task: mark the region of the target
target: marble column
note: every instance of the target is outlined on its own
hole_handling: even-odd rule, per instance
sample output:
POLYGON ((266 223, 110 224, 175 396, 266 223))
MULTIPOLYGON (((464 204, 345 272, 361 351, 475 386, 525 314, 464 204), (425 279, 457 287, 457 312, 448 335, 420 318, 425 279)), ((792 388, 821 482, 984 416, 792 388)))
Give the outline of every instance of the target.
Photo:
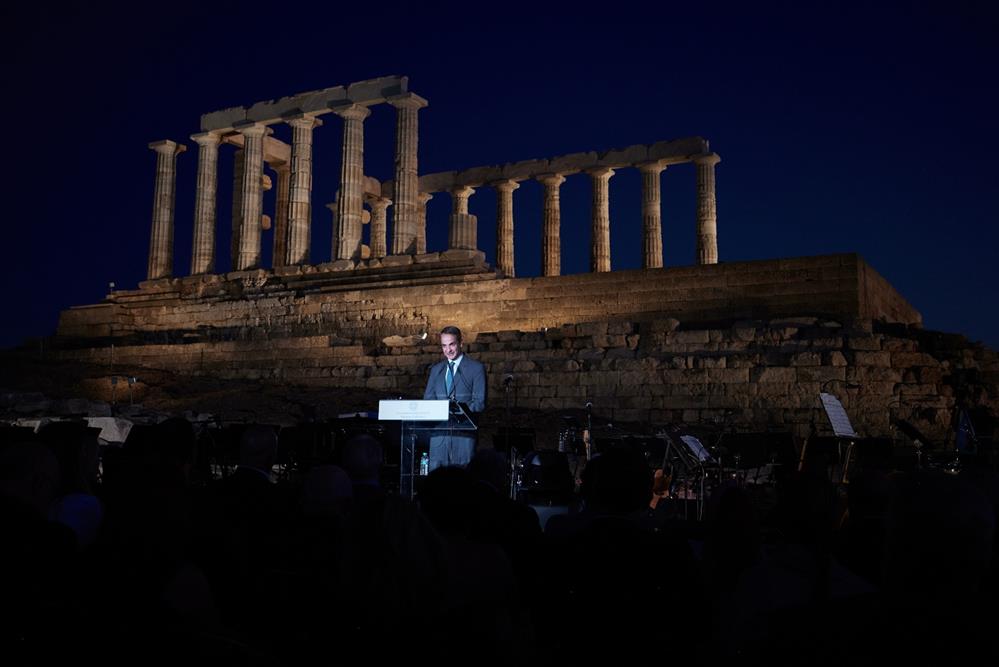
POLYGON ((452 198, 452 210, 449 220, 449 249, 458 249, 477 250, 477 230, 474 217, 468 214, 469 197, 476 193, 472 187, 460 186, 449 192, 452 198))
POLYGON ((352 104, 334 110, 344 121, 340 186, 338 196, 336 245, 333 249, 332 256, 333 260, 349 260, 356 261, 361 258, 363 197, 364 193, 363 174, 363 122, 370 114, 368 107, 352 104))
POLYGON ((276 268, 285 266, 287 261, 289 207, 290 173, 290 165, 284 162, 276 162, 271 165, 277 176, 277 182, 272 260, 272 266, 276 268))
POLYGON ((387 209, 393 203, 390 199, 366 193, 365 200, 371 209, 371 222, 370 237, 371 257, 376 258, 386 257, 387 252, 386 234, 387 218, 387 209))
POLYGON ((560 187, 565 181, 565 177, 559 174, 543 174, 536 178, 544 186, 543 205, 542 250, 542 276, 556 276, 560 274, 560 187))
POLYGON ((515 277, 514 249, 513 191, 520 187, 517 182, 510 180, 504 180, 490 184, 497 190, 497 221, 496 258, 497 268, 507 277, 515 277))
POLYGON ((287 121, 292 130, 292 144, 291 155, 287 242, 284 263, 288 265, 300 265, 309 263, 311 229, 312 154, 313 129, 323 124, 318 118, 307 116, 287 121))
POLYGON ((234 158, 233 167, 233 190, 231 212, 230 270, 235 271, 238 260, 240 244, 240 235, 242 224, 242 187, 244 168, 244 151, 240 148, 233 153, 234 158))
POLYGON ((388 98, 388 102, 397 109, 397 126, 396 136, 392 247, 391 254, 412 254, 417 251, 418 219, 418 110, 427 106, 426 100, 412 93, 406 93, 401 95, 388 98))
POLYGON ((199 145, 198 166, 194 218, 193 242, 190 275, 211 274, 215 267, 215 244, 217 205, 217 175, 218 149, 221 139, 220 134, 209 132, 192 135, 191 139, 199 145))
POLYGON ((260 267, 261 248, 261 221, 263 202, 263 140, 268 128, 262 125, 257 124, 237 129, 244 137, 243 174, 241 192, 241 202, 239 246, 235 270, 240 271, 255 269, 260 267))
POLYGON ((663 162, 658 160, 641 163, 637 165, 642 177, 642 208, 643 230, 643 268, 661 268, 663 264, 663 257, 661 211, 661 173, 666 167, 663 162))
POLYGON ((697 264, 716 264, 718 260, 717 239, 717 222, 715 180, 714 167, 720 162, 720 158, 717 154, 711 153, 692 158, 696 166, 697 198, 696 212, 697 230, 697 264))
POLYGON ((416 244, 416 254, 426 254, 427 250, 426 243, 427 221, 427 204, 434 196, 429 193, 419 193, 417 205, 418 217, 416 244))
POLYGON ((186 150, 186 146, 170 140, 149 143, 149 148, 157 153, 157 159, 151 233, 147 275, 148 280, 172 276, 176 169, 176 156, 186 150))
MULTIPOLYGON (((338 218, 338 196, 335 194, 333 202, 328 203, 324 206, 330 211, 331 217, 332 248, 335 250, 338 244, 338 236, 339 231, 338 218)), ((335 260, 335 254, 332 259, 335 260)))
POLYGON ((592 195, 591 218, 592 223, 591 240, 591 260, 590 264, 592 272, 606 272, 611 271, 610 237, 609 198, 609 180, 615 173, 611 168, 602 167, 586 171, 591 176, 592 186, 592 195))

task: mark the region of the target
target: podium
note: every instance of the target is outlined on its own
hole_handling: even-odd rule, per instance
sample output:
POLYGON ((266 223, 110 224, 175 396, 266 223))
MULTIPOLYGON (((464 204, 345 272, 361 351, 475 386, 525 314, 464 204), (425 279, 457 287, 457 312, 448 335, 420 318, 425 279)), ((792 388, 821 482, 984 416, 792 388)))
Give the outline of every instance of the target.
POLYGON ((401 421, 400 446, 400 468, 399 493, 402 498, 412 499, 415 494, 415 479, 420 476, 416 461, 417 443, 418 436, 451 435, 472 435, 478 428, 473 420, 467 405, 445 399, 437 400, 409 400, 379 400, 378 420, 383 421, 401 421))

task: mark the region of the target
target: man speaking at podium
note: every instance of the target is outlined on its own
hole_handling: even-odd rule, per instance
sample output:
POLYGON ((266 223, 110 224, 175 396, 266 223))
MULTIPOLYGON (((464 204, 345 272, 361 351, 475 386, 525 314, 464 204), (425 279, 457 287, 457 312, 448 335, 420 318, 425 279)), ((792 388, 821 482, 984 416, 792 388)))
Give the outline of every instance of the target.
MULTIPOLYGON (((431 367, 423 399, 446 399, 465 405, 469 411, 476 413, 484 411, 486 399, 486 374, 483 364, 465 355, 462 349, 462 335, 460 329, 454 326, 446 326, 440 332, 440 343, 444 358, 431 367)), ((465 466, 472 460, 476 441, 474 431, 468 432, 455 430, 452 434, 431 436, 430 440, 429 459, 429 471, 441 466, 465 466)))

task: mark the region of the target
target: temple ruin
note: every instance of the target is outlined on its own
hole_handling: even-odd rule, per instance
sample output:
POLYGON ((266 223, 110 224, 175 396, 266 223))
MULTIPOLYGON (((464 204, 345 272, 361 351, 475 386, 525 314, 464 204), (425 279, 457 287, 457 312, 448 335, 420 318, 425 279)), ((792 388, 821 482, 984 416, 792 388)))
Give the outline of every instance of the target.
POLYGON ((719 156, 699 137, 428 174, 418 172, 418 120, 428 101, 410 90, 407 77, 389 76, 205 114, 193 139, 198 147, 191 264, 188 275, 174 276, 174 229, 176 196, 176 164, 186 145, 171 139, 150 143, 157 158, 147 280, 133 290, 113 290, 101 303, 68 309, 61 315, 56 353, 60 358, 102 362, 113 348, 116 361, 192 374, 368 389, 395 396, 421 394, 426 367, 439 355, 433 334, 452 322, 466 330, 470 351, 487 365, 494 391, 505 373, 518 374, 517 406, 541 410, 564 410, 596 397, 610 417, 638 422, 696 421, 729 414, 743 430, 786 429, 800 436, 813 426, 818 391, 834 387, 867 435, 886 435, 895 417, 911 419, 939 437, 946 437, 955 400, 951 378, 958 367, 996 373, 995 353, 984 349, 928 349, 920 314, 860 257, 850 254, 743 262, 719 262, 715 178, 719 156), (661 180, 670 165, 696 165, 695 265, 663 267, 661 180), (313 136, 330 113, 343 119, 339 188, 332 205, 334 235, 329 250, 311 248, 313 136), (613 271, 610 248, 609 180, 625 168, 641 172, 642 269, 613 271), (514 269, 514 196, 527 179, 543 185, 541 276, 517 278, 514 269), (380 103, 393 106, 396 114, 394 179, 381 182, 364 173, 364 119, 380 103), (472 196, 483 187, 497 191, 496 266, 487 264, 478 231, 472 196), (589 273, 562 275, 561 234, 588 224, 591 232, 589 273), (560 189, 568 178, 588 178, 591 194, 590 220, 565 220, 561 214, 560 189), (428 211, 427 202, 443 193, 451 198, 447 248, 427 248, 428 211), (235 152, 232 202, 218 202, 219 152, 227 146, 235 152), (231 272, 219 274, 218 211, 231 211, 231 272), (272 267, 262 266, 262 230, 273 228, 272 267), (272 127, 283 122, 291 127, 291 146, 273 137, 272 127), (264 190, 276 188, 272 216, 264 213, 264 190))
MULTIPOLYGON (((418 113, 428 102, 408 89, 407 77, 386 77, 203 115, 200 133, 191 137, 199 146, 191 277, 214 274, 219 145, 235 147, 231 250, 233 274, 261 269, 261 229, 269 229, 273 222, 262 211, 262 194, 274 181, 264 170, 265 165, 273 171, 277 180, 272 271, 280 277, 313 271, 309 263, 312 190, 312 133, 323 124, 319 116, 332 113, 343 118, 342 163, 337 200, 332 207, 336 226, 329 262, 318 265, 314 270, 335 271, 392 266, 440 260, 482 258, 477 241, 476 216, 469 214, 469 199, 478 188, 491 187, 498 193, 496 268, 503 276, 514 277, 513 194, 521 182, 532 178, 544 185, 543 276, 560 276, 560 187, 569 175, 587 175, 592 185, 592 237, 590 264, 592 272, 610 272, 609 180, 619 169, 634 168, 642 173, 643 268, 663 267, 660 175, 669 165, 691 162, 697 165, 697 264, 713 264, 718 262, 714 167, 721 159, 709 149, 708 142, 696 137, 601 152, 588 152, 418 176, 418 113), (385 103, 396 108, 395 179, 384 183, 364 174, 364 122, 372 106, 385 103), (438 192, 451 195, 448 249, 428 254, 426 244, 426 203, 438 192), (294 137, 290 146, 272 137, 272 124, 289 124, 294 137), (370 245, 362 244, 362 225, 370 222, 370 245), (387 234, 388 208, 393 212, 391 240, 387 234)), ((157 154, 154 206, 147 278, 151 281, 172 277, 176 159, 187 147, 169 139, 149 144, 157 154)))

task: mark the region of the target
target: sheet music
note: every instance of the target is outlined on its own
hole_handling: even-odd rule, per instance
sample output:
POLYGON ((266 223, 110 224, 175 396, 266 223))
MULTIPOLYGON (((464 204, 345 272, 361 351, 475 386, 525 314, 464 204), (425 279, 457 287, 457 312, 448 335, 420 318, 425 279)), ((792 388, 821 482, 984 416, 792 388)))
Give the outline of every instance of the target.
POLYGON ((704 463, 712 460, 711 455, 696 437, 691 435, 683 435, 679 437, 687 446, 690 451, 696 456, 699 462, 704 463))
POLYGON ((831 394, 825 393, 820 393, 820 399, 834 433, 837 437, 858 437, 852 426, 844 408, 838 398, 831 394))

